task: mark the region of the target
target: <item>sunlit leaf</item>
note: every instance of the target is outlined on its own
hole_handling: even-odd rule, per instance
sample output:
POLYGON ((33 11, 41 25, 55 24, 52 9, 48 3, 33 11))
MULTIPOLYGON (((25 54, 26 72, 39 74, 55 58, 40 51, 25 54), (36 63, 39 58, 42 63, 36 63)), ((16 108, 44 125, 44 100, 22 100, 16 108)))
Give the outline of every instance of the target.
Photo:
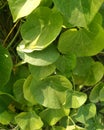
POLYGON ((67 91, 66 101, 64 106, 66 107, 64 108, 78 108, 82 106, 86 101, 87 99, 87 95, 84 93, 76 91, 67 91))
POLYGON ((28 15, 40 4, 41 0, 14 0, 16 1, 12 0, 8 0, 9 7, 11 11, 13 18, 14 22, 18 20, 20 18, 28 15))
POLYGON ((100 1, 96 0, 60 0, 62 1, 57 0, 53 0, 57 9, 65 16, 63 17, 66 17, 68 22, 72 24, 74 26, 88 27, 86 26, 91 22, 101 6, 103 2, 103 0, 98 0, 100 1))
POLYGON ((31 53, 26 53, 22 52, 20 48, 17 48, 18 53, 21 58, 26 62, 32 65, 41 66, 45 66, 49 65, 53 63, 58 59, 59 55, 59 54, 56 47, 52 45, 50 46, 45 49, 41 51, 35 51, 31 53))
POLYGON ((15 118, 16 123, 20 126, 21 129, 26 130, 35 130, 39 129, 43 126, 43 122, 42 122, 40 117, 33 111, 29 112, 23 112, 17 115, 15 118))
POLYGON ((71 53, 74 54, 79 57, 86 56, 90 56, 94 55, 98 53, 102 50, 103 50, 104 46, 104 42, 103 44, 104 38, 104 30, 101 26, 97 24, 93 24, 93 26, 92 24, 89 31, 83 28, 82 30, 82 28, 78 30, 74 30, 70 29, 61 34, 58 45, 58 48, 61 53, 67 54, 71 53))
POLYGON ((27 21, 22 25, 21 29, 21 33, 23 40, 19 45, 20 48, 22 48, 21 50, 25 52, 31 52, 35 50, 41 50, 45 48, 53 42, 56 38, 60 32, 61 31, 62 23, 62 19, 61 15, 57 12, 56 11, 52 11, 52 10, 46 7, 40 7, 38 8, 32 13, 27 17, 27 21))

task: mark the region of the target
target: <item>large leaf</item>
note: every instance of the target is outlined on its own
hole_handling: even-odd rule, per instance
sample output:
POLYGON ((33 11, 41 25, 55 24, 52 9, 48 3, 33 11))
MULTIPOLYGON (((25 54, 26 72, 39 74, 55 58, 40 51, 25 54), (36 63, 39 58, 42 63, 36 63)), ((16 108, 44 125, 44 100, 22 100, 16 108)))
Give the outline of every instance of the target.
POLYGON ((59 54, 56 47, 52 45, 50 46, 45 49, 41 51, 35 51, 31 53, 25 53, 20 50, 20 48, 17 48, 18 53, 23 60, 28 63, 32 65, 41 66, 45 66, 49 65, 53 63, 58 59, 59 55, 59 54))
POLYGON ((75 118, 77 121, 85 124, 88 119, 95 117, 96 113, 96 108, 95 104, 91 103, 80 107, 78 113, 75 117, 75 118))
POLYGON ((55 75, 57 76, 51 76, 37 83, 35 82, 37 81, 32 80, 31 84, 30 85, 31 94, 38 103, 44 106, 49 108, 53 108, 57 109, 61 108, 64 103, 65 103, 66 97, 66 91, 67 89, 71 90, 72 88, 72 86, 69 80, 63 76, 59 75, 55 75))
POLYGON ((0 87, 4 86, 8 81, 9 81, 12 68, 12 62, 9 52, 8 52, 6 48, 5 50, 5 48, 1 46, 1 43, 0 45, 0 87))
POLYGON ((27 21, 23 24, 21 29, 21 33, 23 40, 24 41, 20 43, 19 47, 22 48, 22 51, 27 52, 31 52, 35 50, 41 50, 45 48, 54 41, 60 32, 61 30, 62 24, 62 20, 61 16, 58 12, 54 11, 53 11, 50 9, 46 7, 40 7, 36 9, 32 14, 27 17, 27 21))
POLYGON ((64 108, 78 108, 82 106, 85 102, 87 99, 87 95, 84 93, 76 91, 72 91, 68 90, 67 92, 66 101, 64 106, 66 107, 64 108))
MULTIPOLYGON (((93 88, 90 93, 89 97, 90 101, 95 103, 99 102, 100 98, 100 89, 102 92, 102 88, 104 88, 104 83, 102 82, 100 82, 100 83, 93 87, 93 88)), ((104 93, 103 94, 104 96, 104 93)), ((101 99, 102 99, 102 98, 101 97, 101 99)))
POLYGON ((40 115, 43 121, 47 123, 52 126, 56 124, 62 117, 67 116, 69 115, 69 111, 71 110, 68 109, 47 109, 43 111, 40 113, 40 115))
POLYGON ((14 23, 16 21, 20 18, 28 15, 40 4, 41 0, 14 0, 16 1, 12 0, 8 0, 8 2, 13 18, 14 23))
POLYGON ((78 58, 77 60, 77 64, 74 70, 73 71, 73 76, 76 84, 80 84, 89 86, 92 85, 96 84, 99 80, 100 81, 103 76, 104 72, 104 67, 100 62, 96 62, 92 59, 90 58, 92 57, 81 57, 83 58, 78 58))
POLYGON ((60 0, 62 1, 57 0, 53 0, 57 9, 67 18, 68 22, 75 26, 78 26, 85 27, 91 22, 98 11, 103 2, 103 0, 98 0, 100 1, 96 0, 60 0))
POLYGON ((33 111, 29 112, 23 112, 17 115, 15 118, 16 123, 19 125, 22 130, 35 130, 40 129, 43 125, 43 123, 38 115, 33 111))
POLYGON ((51 64, 53 65, 45 66, 37 66, 29 65, 29 69, 31 73, 34 78, 39 80, 40 78, 40 80, 45 78, 50 75, 54 72, 55 72, 55 67, 56 69, 55 65, 51 64))
POLYGON ((89 31, 85 29, 81 29, 77 30, 70 29, 61 34, 58 45, 58 48, 61 53, 63 53, 67 54, 72 53, 79 57, 82 56, 91 56, 96 54, 101 51, 104 47, 104 42, 103 44, 104 38, 104 30, 100 25, 96 24, 91 24, 90 29, 89 31))

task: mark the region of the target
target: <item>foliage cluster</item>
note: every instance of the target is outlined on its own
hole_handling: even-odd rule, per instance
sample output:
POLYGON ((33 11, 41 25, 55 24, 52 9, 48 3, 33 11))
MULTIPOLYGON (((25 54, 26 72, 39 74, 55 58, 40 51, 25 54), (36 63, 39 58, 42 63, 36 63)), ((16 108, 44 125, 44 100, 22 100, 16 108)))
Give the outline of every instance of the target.
POLYGON ((103 79, 104 71, 104 32, 104 0, 6 0, 1 0, 0 3, 0 125, 1 129, 26 130, 104 130, 104 77, 103 79))

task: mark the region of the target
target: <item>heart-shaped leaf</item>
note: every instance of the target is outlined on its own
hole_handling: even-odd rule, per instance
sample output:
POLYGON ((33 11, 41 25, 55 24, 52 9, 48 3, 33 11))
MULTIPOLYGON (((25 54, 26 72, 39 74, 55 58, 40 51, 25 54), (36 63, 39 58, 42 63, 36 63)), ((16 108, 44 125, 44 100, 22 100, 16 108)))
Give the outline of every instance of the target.
POLYGON ((42 122, 40 117, 33 111, 29 112, 23 112, 17 115, 15 118, 16 123, 20 126, 21 129, 26 130, 35 130, 39 129, 43 126, 43 122, 42 122))
POLYGON ((78 57, 87 56, 91 56, 96 54, 100 52, 104 47, 104 42, 103 44, 104 38, 104 30, 100 25, 96 24, 92 24, 90 28, 90 31, 86 30, 87 29, 82 29, 76 30, 70 29, 61 34, 58 45, 58 48, 61 53, 67 54, 71 53, 76 55, 78 57))
POLYGON ((22 51, 27 52, 31 52, 35 50, 41 50, 45 48, 53 42, 56 38, 60 32, 61 31, 62 23, 62 19, 61 15, 57 12, 56 11, 52 11, 52 10, 46 7, 40 7, 38 8, 32 13, 27 17, 27 21, 22 25, 21 29, 21 33, 23 40, 24 41, 20 43, 19 47, 22 48, 22 51))

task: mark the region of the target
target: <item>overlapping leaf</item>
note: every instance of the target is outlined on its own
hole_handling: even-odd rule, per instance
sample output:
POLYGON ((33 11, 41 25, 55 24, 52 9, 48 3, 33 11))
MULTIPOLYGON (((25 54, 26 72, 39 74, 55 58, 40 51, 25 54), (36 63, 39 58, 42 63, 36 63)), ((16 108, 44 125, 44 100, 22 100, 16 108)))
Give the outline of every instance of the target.
POLYGON ((21 129, 26 130, 35 130, 39 129, 43 126, 43 122, 42 122, 40 117, 33 111, 29 112, 23 112, 17 115, 15 118, 16 123, 20 126, 21 129))
POLYGON ((21 29, 21 33, 23 40, 20 44, 19 47, 22 48, 22 51, 27 52, 31 52, 35 50, 41 50, 45 48, 54 41, 60 32, 61 31, 62 23, 62 19, 61 15, 57 12, 56 11, 52 11, 52 10, 46 7, 40 7, 38 8, 31 14, 27 17, 27 21, 22 25, 21 29))
POLYGON ((90 31, 86 30, 87 29, 82 29, 76 30, 70 29, 61 34, 58 45, 58 48, 61 53, 67 54, 71 53, 74 54, 79 57, 86 56, 90 56, 95 55, 101 51, 104 47, 104 42, 103 44, 104 38, 104 30, 101 26, 97 24, 93 24, 92 26, 91 24, 90 31))
POLYGON ((14 0, 16 1, 12 0, 8 0, 9 7, 11 11, 14 22, 18 20, 20 18, 28 15, 40 4, 41 0, 14 0))
POLYGON ((45 49, 41 51, 36 51, 29 53, 22 52, 20 48, 17 48, 18 53, 23 60, 28 63, 32 65, 41 66, 45 66, 49 65, 53 63, 58 59, 59 55, 59 54, 56 47, 52 45, 50 46, 45 49))
POLYGON ((60 0, 62 1, 57 0, 53 0, 57 9, 67 18, 68 22, 72 24, 74 26, 88 27, 86 26, 91 22, 101 6, 103 2, 103 0, 98 0, 100 1, 96 0, 60 0))

